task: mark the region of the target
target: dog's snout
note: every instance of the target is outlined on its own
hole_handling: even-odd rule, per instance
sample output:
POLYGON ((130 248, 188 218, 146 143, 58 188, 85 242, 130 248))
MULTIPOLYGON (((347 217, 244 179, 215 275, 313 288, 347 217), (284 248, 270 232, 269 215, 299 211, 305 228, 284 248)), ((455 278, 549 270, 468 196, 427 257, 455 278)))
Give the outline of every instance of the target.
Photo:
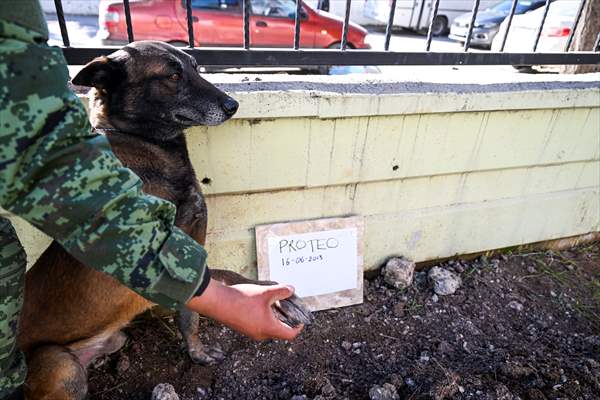
POLYGON ((238 110, 239 104, 238 102, 231 98, 227 98, 222 104, 222 107, 226 114, 230 116, 234 114, 238 110))

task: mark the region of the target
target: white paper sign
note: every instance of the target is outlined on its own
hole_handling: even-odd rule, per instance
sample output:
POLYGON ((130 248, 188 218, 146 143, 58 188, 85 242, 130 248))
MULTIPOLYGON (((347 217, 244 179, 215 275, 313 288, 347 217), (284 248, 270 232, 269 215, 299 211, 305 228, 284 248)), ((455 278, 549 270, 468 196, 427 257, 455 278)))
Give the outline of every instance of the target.
POLYGON ((318 310, 355 304, 362 302, 363 256, 363 219, 359 217, 345 217, 266 225, 256 227, 256 235, 258 270, 259 279, 294 285, 297 295, 304 299, 312 310, 318 310))
POLYGON ((268 249, 271 280, 293 284, 299 297, 305 297, 337 292, 357 288, 357 233, 356 228, 332 230, 268 238, 268 249))

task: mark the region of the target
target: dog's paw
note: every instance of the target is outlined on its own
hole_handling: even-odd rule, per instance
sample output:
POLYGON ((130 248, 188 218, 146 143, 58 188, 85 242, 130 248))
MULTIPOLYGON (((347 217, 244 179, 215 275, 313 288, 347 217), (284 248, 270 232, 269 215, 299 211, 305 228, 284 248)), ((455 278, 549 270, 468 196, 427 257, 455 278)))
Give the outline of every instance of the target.
POLYGON ((296 327, 300 325, 310 325, 314 320, 312 314, 302 300, 294 294, 290 297, 286 299, 277 301, 273 306, 274 313, 279 320, 292 327, 296 327))
POLYGON ((218 345, 212 346, 205 346, 200 344, 192 348, 188 348, 188 353, 192 361, 195 363, 203 365, 212 365, 217 364, 221 362, 225 359, 225 354, 223 350, 218 345))

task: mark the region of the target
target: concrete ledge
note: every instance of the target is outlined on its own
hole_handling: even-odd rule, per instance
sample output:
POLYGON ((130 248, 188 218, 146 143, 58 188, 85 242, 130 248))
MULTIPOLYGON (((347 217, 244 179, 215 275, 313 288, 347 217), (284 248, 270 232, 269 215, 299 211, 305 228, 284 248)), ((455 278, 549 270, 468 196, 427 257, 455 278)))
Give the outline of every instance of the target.
POLYGON ((334 118, 344 117, 418 114, 504 110, 548 109, 571 108, 597 106, 600 89, 600 82, 575 81, 571 82, 530 82, 506 84, 446 84, 397 82, 391 83, 365 83, 257 82, 244 84, 240 83, 217 83, 220 88, 233 94, 242 104, 234 119, 301 117, 334 118), (577 96, 572 95, 574 90, 578 91, 577 96))

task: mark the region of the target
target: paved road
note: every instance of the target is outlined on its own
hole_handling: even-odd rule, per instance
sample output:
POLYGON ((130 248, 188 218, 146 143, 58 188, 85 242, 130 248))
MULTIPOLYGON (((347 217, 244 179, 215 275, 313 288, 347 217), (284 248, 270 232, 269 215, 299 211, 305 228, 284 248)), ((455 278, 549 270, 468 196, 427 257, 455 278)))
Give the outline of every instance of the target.
MULTIPOLYGON (((101 44, 99 39, 96 37, 98 30, 98 17, 96 16, 67 15, 65 19, 66 19, 67 28, 70 41, 72 46, 97 46, 101 44)), ((50 36, 49 44, 54 45, 62 45, 62 41, 59 24, 56 15, 52 14, 46 14, 50 36)))
MULTIPOLYGON (((438 79, 448 74, 457 75, 457 71, 469 77, 478 76, 485 77, 489 75, 508 74, 514 74, 513 69, 509 66, 464 67, 438 66, 414 67, 382 66, 377 68, 364 68, 360 67, 354 68, 342 67, 333 69, 332 73, 337 74, 362 73, 375 73, 394 78, 424 80, 430 75, 434 78, 438 79)), ((97 36, 98 28, 98 19, 94 16, 67 15, 66 18, 70 41, 72 46, 100 46, 101 42, 97 36)), ((390 44, 390 51, 424 51, 426 42, 424 36, 406 31, 400 31, 393 34, 390 44)), ((462 46, 456 42, 450 40, 446 37, 439 37, 433 39, 431 51, 462 51, 462 46)), ((59 46, 62 42, 59 25, 56 16, 51 14, 46 15, 50 32, 50 43, 59 46)), ((385 37, 384 32, 374 30, 367 36, 367 42, 376 50, 383 50, 385 37)))

